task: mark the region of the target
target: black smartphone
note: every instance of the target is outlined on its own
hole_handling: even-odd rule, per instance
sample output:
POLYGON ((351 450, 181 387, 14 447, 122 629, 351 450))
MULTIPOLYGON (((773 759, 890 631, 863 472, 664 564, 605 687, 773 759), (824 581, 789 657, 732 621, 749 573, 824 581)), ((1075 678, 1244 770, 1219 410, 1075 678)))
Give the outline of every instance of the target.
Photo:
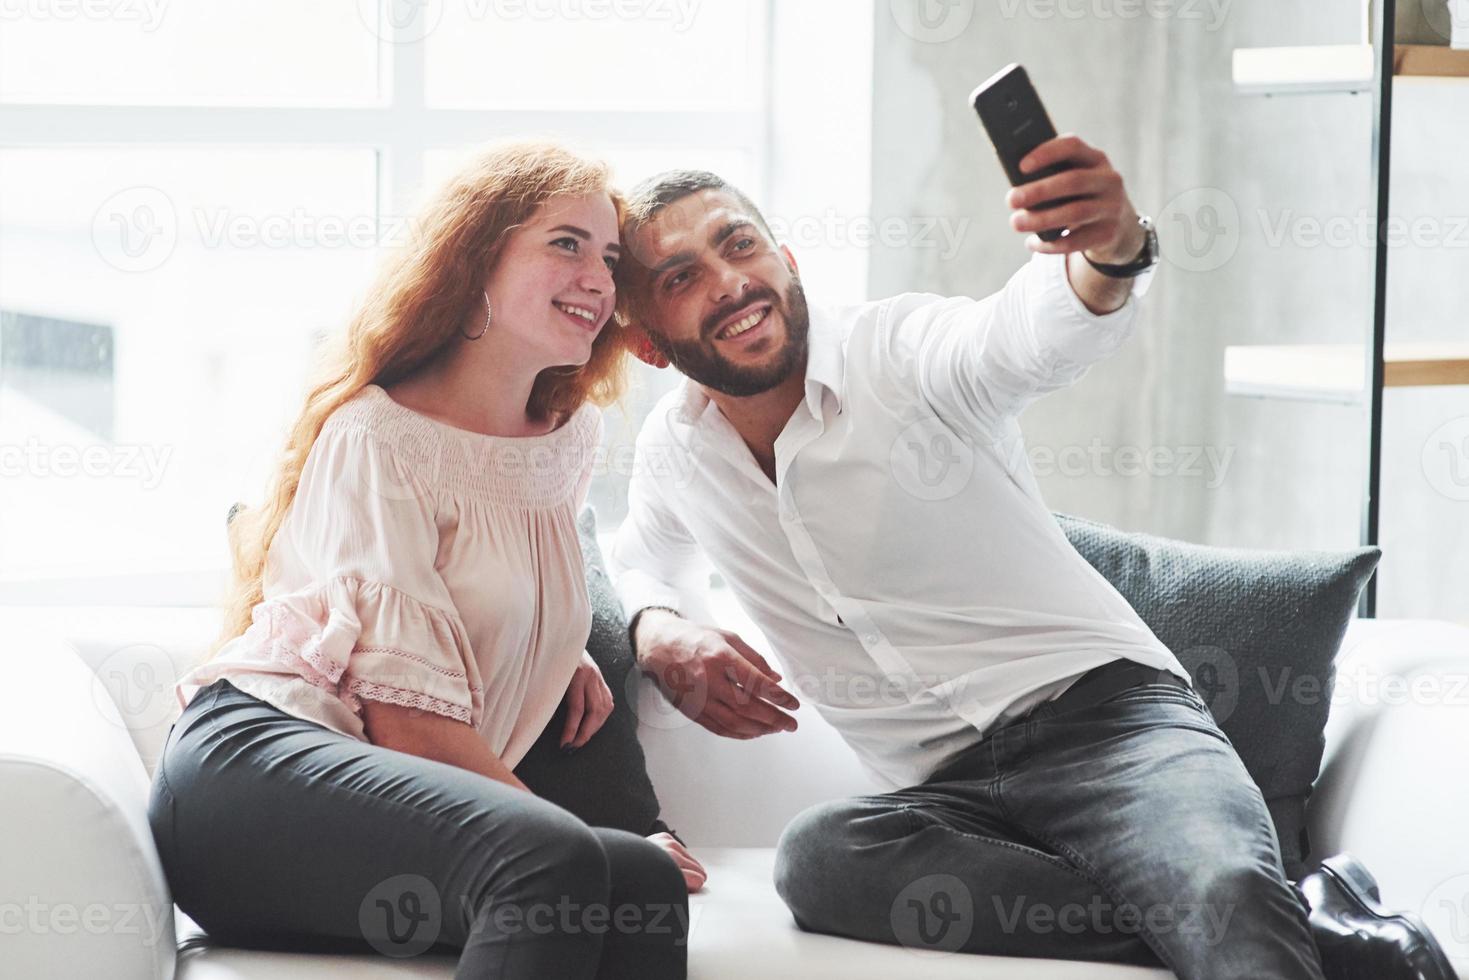
MULTIPOLYGON (((1019 168, 1020 161, 1042 143, 1054 138, 1057 134, 1024 68, 1017 64, 1010 64, 977 87, 971 95, 971 102, 994 146, 1007 176, 1013 186, 1035 181, 1072 168, 1070 163, 1058 163, 1024 175, 1019 168)), ((1077 200, 1082 196, 1073 196, 1048 201, 1032 206, 1029 210, 1046 210, 1077 200)), ((1064 229, 1056 228, 1039 232, 1037 236, 1048 243, 1062 237, 1064 229)))

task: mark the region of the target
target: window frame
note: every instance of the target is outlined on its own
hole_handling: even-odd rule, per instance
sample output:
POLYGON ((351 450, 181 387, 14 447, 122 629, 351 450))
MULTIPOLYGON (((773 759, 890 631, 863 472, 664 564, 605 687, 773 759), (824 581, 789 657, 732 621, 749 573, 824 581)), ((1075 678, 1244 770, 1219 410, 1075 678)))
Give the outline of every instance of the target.
MULTIPOLYGON (((755 162, 752 196, 764 198, 771 180, 772 86, 774 0, 754 0, 761 27, 755 70, 760 78, 760 93, 748 109, 589 111, 578 110, 441 108, 429 105, 426 98, 426 46, 412 31, 413 25, 384 15, 378 42, 378 99, 370 105, 265 106, 138 103, 134 104, 0 101, 0 149, 153 146, 249 146, 293 149, 348 148, 373 150, 376 158, 376 207, 379 224, 411 212, 424 180, 424 160, 429 151, 531 132, 574 134, 575 141, 608 150, 695 146, 747 152, 755 162)), ((0 577, 0 606, 39 605, 216 606, 221 601, 230 578, 229 568, 167 567, 119 574, 0 577)), ((379 0, 380 12, 393 0, 379 0)))

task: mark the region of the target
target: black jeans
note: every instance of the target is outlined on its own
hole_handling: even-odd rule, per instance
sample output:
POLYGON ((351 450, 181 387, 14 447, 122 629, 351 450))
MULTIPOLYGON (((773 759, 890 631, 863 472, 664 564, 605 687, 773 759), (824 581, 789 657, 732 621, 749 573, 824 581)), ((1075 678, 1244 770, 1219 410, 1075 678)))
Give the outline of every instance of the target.
POLYGON ((459 950, 457 980, 497 978, 682 978, 687 974, 688 892, 675 861, 653 843, 625 831, 589 827, 567 811, 528 793, 458 767, 358 741, 289 715, 221 680, 198 692, 170 731, 149 799, 150 823, 176 903, 220 945, 289 951, 375 952, 394 957, 459 950))
POLYGON ((939 951, 1167 965, 1183 980, 1322 980, 1322 966, 1308 926, 1306 901, 1284 876, 1275 832, 1262 796, 1201 698, 1180 679, 1121 660, 1091 671, 1059 697, 1006 724, 919 786, 819 805, 800 814, 781 836, 777 857, 777 889, 802 929, 939 951))

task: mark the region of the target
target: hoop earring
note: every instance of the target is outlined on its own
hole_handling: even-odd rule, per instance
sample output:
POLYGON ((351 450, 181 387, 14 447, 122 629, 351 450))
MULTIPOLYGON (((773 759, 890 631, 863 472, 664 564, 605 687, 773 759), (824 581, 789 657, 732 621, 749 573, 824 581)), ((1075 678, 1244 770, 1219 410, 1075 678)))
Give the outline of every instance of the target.
POLYGON ((492 311, 489 299, 486 291, 482 290, 484 296, 486 311, 484 325, 478 334, 471 336, 463 332, 462 326, 460 329, 461 335, 466 339, 471 341, 480 339, 488 329, 491 323, 492 311))

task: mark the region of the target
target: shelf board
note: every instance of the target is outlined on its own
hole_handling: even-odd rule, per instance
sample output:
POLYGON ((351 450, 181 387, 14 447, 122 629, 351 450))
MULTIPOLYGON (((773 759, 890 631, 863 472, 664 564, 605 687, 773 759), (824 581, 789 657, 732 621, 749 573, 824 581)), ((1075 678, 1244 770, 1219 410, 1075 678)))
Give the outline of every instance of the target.
MULTIPOLYGON (((1371 92, 1374 80, 1375 51, 1371 45, 1351 44, 1295 47, 1243 48, 1233 50, 1232 73, 1236 91, 1241 94, 1296 94, 1346 92, 1371 92)), ((1469 78, 1469 51, 1429 45, 1396 45, 1394 49, 1394 76, 1432 78, 1469 78)))
MULTIPOLYGON (((1311 345, 1254 345, 1225 347, 1224 365, 1227 394, 1356 404, 1363 399, 1367 368, 1365 346, 1357 344, 1315 344, 1311 345)), ((1412 387, 1446 385, 1469 385, 1469 343, 1388 343, 1384 350, 1384 387, 1412 387)))

